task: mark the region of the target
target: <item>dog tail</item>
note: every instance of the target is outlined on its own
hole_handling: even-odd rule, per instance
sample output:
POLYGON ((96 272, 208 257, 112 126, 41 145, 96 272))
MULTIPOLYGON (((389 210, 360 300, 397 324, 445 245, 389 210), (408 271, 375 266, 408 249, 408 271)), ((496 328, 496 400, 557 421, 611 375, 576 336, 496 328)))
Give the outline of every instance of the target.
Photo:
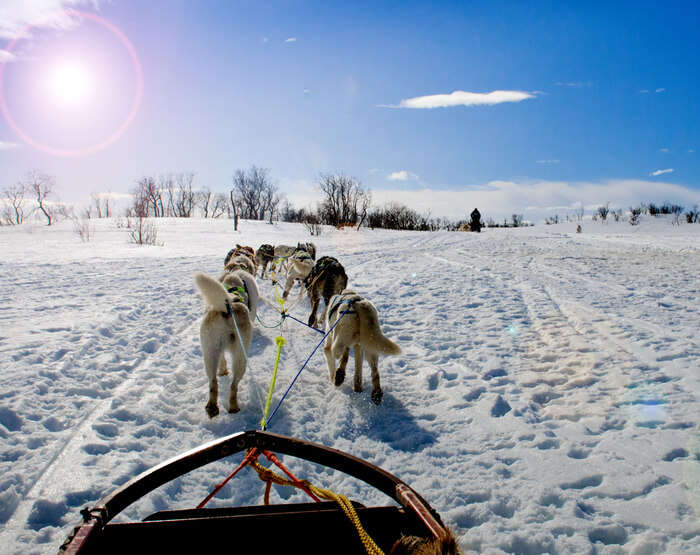
POLYGON ((201 272, 196 272, 194 278, 195 284, 205 301, 216 310, 223 312, 227 312, 227 307, 226 302, 229 300, 229 296, 222 284, 215 279, 201 272))
POLYGON ((360 342, 363 348, 371 352, 387 355, 397 355, 401 353, 400 347, 384 335, 380 329, 377 312, 372 303, 366 300, 363 300, 353 303, 353 308, 357 313, 360 323, 360 342))

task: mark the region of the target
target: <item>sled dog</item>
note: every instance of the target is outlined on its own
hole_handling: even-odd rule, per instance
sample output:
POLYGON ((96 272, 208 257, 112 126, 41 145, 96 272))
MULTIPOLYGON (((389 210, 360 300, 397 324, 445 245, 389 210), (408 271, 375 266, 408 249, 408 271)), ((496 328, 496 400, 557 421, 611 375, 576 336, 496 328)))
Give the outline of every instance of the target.
MULTIPOLYGON (((322 295, 327 309, 329 301, 332 296, 341 292, 347 287, 348 278, 343 267, 337 259, 327 256, 323 256, 315 264, 313 268, 304 281, 304 285, 311 301, 311 313, 308 321, 308 325, 314 327, 317 321, 317 312, 321 297, 322 295)), ((325 318, 325 308, 321 318, 322 322, 325 318)))
POLYGON ((250 349, 258 295, 257 287, 252 276, 241 270, 225 274, 220 281, 200 272, 195 273, 194 281, 207 306, 200 328, 200 339, 205 369, 209 382, 209 397, 205 409, 210 418, 218 415, 218 386, 217 375, 228 374, 224 352, 231 354, 233 375, 229 397, 229 412, 234 413, 240 410, 237 399, 238 385, 246 370, 246 356, 250 349))
POLYGON ((255 254, 254 260, 257 266, 261 268, 261 278, 265 278, 265 274, 268 265, 274 261, 274 249, 273 245, 267 244, 262 244, 258 249, 255 254))
POLYGON ((290 291, 294 284, 295 280, 304 280, 312 270, 314 266, 314 261, 310 253, 305 250, 297 249, 293 255, 288 260, 287 278, 282 298, 286 299, 290 291))
POLYGON ((302 243, 301 242, 297 244, 297 250, 303 250, 307 252, 315 262, 316 258, 316 247, 314 243, 310 242, 302 243))
POLYGON ((379 406, 383 396, 378 369, 378 355, 396 355, 401 353, 400 347, 384 335, 380 329, 377 311, 374 304, 346 288, 342 293, 333 296, 327 308, 325 323, 325 330, 328 335, 324 348, 331 381, 338 387, 344 382, 350 347, 354 350, 355 368, 353 390, 357 392, 362 391, 362 375, 363 357, 367 360, 371 369, 372 388, 371 397, 373 402, 379 406), (337 370, 334 362, 341 359, 337 370))
POLYGON ((227 270, 231 271, 235 269, 244 269, 254 276, 256 275, 257 269, 255 261, 255 253, 252 247, 237 245, 235 249, 231 249, 227 254, 224 265, 227 270), (235 263, 236 267, 230 265, 235 263), (245 257, 245 261, 241 259, 245 257))

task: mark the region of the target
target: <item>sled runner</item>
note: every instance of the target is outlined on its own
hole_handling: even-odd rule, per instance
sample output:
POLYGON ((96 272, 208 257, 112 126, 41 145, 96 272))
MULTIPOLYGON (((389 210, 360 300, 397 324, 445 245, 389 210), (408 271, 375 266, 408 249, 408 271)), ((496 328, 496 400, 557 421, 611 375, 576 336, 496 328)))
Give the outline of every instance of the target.
MULTIPOLYGON (((83 521, 65 541, 59 553, 128 553, 152 549, 164 553, 178 552, 204 553, 213 548, 224 548, 231 553, 387 553, 402 535, 441 540, 449 536, 439 516, 419 494, 392 474, 359 458, 324 446, 262 431, 246 431, 213 441, 161 464, 141 474, 98 502, 96 506, 82 511, 83 521), (371 485, 396 501, 398 505, 368 507, 343 497, 330 501, 223 508, 200 508, 158 511, 140 522, 110 523, 113 518, 131 504, 155 489, 206 464, 243 451, 248 453, 231 477, 250 460, 264 455, 274 462, 276 454, 284 454, 337 470, 371 485)), ((295 486, 312 493, 331 493, 288 475, 296 481, 295 486)), ((262 470, 258 472, 263 480, 271 479, 262 470)), ((199 505, 206 504, 216 491, 199 505)), ((267 502, 270 481, 265 496, 267 502)))

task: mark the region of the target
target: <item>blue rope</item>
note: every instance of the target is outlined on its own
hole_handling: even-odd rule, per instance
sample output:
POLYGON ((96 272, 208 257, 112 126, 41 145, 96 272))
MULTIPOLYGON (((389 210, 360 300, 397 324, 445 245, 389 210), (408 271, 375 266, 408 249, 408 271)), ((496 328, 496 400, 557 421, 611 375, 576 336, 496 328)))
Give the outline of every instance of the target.
POLYGON ((290 318, 301 324, 322 334, 325 332, 317 328, 310 326, 302 321, 294 317, 287 313, 283 313, 283 318, 290 318))
POLYGON ((313 355, 332 331, 342 318, 349 310, 341 313, 338 319, 324 335, 324 336, 308 357, 301 368, 296 375, 280 400, 270 416, 267 420, 267 429, 271 421, 293 386, 313 355))

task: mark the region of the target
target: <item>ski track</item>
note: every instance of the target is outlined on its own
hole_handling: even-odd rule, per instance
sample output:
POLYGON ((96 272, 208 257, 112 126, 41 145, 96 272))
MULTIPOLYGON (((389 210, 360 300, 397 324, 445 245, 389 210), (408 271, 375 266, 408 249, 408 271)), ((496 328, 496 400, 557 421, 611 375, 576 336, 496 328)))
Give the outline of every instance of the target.
MULTIPOLYGON (((464 550, 514 553, 577 552, 657 551, 688 552, 700 550, 700 527, 684 492, 693 452, 698 457, 697 420, 687 416, 699 413, 697 364, 700 340, 684 321, 699 322, 697 302, 697 250, 683 253, 693 261, 680 267, 674 254, 620 242, 604 245, 568 234, 548 235, 546 249, 538 247, 537 232, 527 238, 512 234, 387 233, 369 244, 346 232, 318 239, 319 255, 335 255, 345 266, 351 287, 376 304, 384 333, 402 345, 403 355, 379 359, 384 399, 378 408, 371 402, 369 368, 364 365, 364 392, 352 392, 353 359, 349 360, 346 382, 337 388, 330 381, 321 345, 270 423, 270 431, 322 443, 355 454, 396 474, 427 498, 456 532, 464 550), (640 272, 621 271, 621 265, 639 265, 640 272)), ((150 466, 216 437, 258 427, 276 350, 275 336, 286 337, 271 412, 322 335, 287 318, 279 329, 256 325, 247 373, 240 386, 241 413, 226 413, 230 376, 220 378, 220 416, 210 421, 204 413, 207 386, 198 338, 202 307, 191 278, 196 269, 216 275, 222 260, 201 256, 168 260, 143 258, 82 263, 10 264, 0 268, 0 325, 5 331, 0 338, 0 354, 10 361, 14 372, 1 374, 0 438, 6 447, 0 459, 0 545, 13 552, 54 552, 78 517, 78 512, 150 466)), ((230 468, 235 455, 170 483, 127 509, 122 518, 139 518, 154 510, 195 505, 230 468)), ((339 473, 294 460, 296 474, 369 503, 387 503, 383 494, 339 473)), ((252 471, 226 486, 211 506, 260 503, 263 487, 252 471)), ((311 306, 305 297, 291 313, 305 322, 311 306)), ((272 309, 262 303, 258 313, 267 325, 279 321, 272 309)), ((303 494, 275 487, 276 494, 287 501, 304 501, 303 494)), ((259 279, 260 294, 274 300, 272 283, 259 279)))

